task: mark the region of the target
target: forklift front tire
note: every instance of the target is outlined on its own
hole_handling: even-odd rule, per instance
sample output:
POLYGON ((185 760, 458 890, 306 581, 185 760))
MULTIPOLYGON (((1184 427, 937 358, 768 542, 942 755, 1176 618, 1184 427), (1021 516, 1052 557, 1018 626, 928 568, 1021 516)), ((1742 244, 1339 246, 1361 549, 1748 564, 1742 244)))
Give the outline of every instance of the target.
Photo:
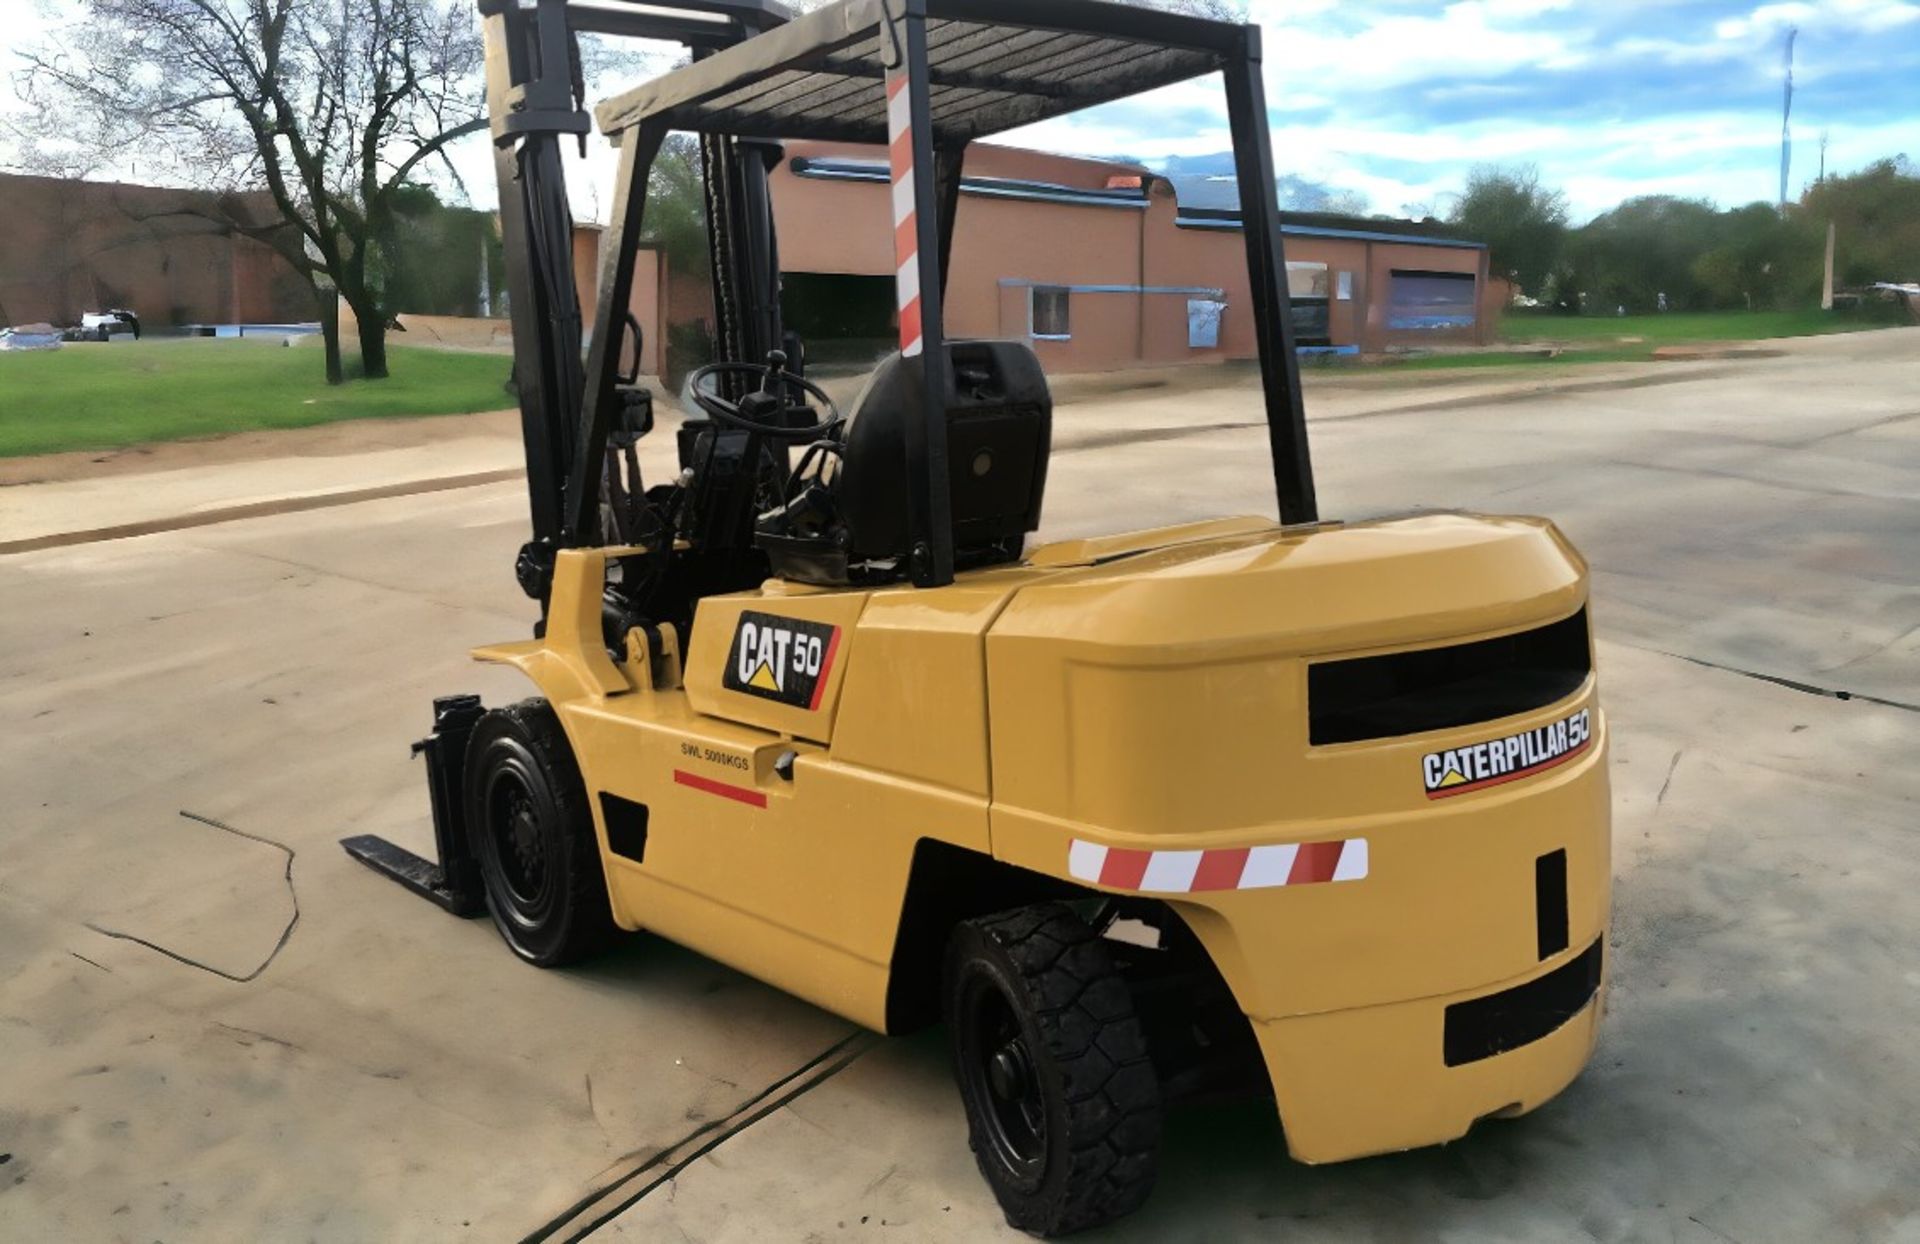
POLYGON ((479 866, 487 907, 497 928, 516 955, 537 967, 555 967, 575 962, 604 947, 616 934, 585 788, 556 713, 544 699, 532 699, 486 712, 475 725, 468 746, 466 766, 466 818, 472 853, 479 866))
POLYGON ((1154 1184, 1162 1123, 1161 1093, 1129 991, 1097 935, 1064 904, 1045 903, 960 923, 950 939, 945 974, 946 1017, 974 1155, 1012 1227, 1043 1235, 1060 1235, 1112 1221, 1143 1205, 1154 1184))

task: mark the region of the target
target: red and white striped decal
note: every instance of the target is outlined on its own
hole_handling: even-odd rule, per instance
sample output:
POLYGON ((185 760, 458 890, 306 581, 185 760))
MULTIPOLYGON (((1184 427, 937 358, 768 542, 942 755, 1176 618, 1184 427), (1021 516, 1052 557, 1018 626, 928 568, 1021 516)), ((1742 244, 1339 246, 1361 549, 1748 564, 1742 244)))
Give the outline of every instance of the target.
POLYGON ((917 223, 910 102, 905 68, 889 72, 886 81, 892 209, 895 232, 896 281, 901 355, 911 357, 922 352, 921 301, 918 256, 917 223))
POLYGON ((808 711, 817 711, 820 707, 829 679, 841 636, 841 628, 835 625, 831 631, 808 707, 808 711))
POLYGON ((1112 888, 1148 893, 1192 893, 1361 880, 1368 875, 1368 840, 1358 838, 1340 841, 1199 850, 1144 850, 1112 848, 1076 839, 1070 844, 1068 866, 1072 878, 1112 888))

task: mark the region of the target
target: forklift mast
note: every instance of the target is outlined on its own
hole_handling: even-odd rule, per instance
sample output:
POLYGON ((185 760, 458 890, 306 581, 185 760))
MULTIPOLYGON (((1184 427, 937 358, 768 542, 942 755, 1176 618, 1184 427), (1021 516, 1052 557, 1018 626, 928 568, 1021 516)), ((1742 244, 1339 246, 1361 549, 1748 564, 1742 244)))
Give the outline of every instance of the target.
MULTIPOLYGON (((603 542, 603 494, 616 529, 609 543, 654 553, 619 569, 623 592, 636 615, 684 624, 698 599, 759 583, 769 564, 753 538, 757 518, 780 506, 786 451, 752 434, 693 419, 680 428, 682 478, 692 481, 692 501, 629 485, 623 496, 607 457, 652 425, 646 392, 619 366, 628 349, 633 268, 652 167, 671 131, 699 136, 715 303, 715 362, 747 366, 800 353, 781 326, 779 267, 768 182, 785 138, 861 142, 887 147, 893 203, 900 361, 912 378, 904 419, 907 543, 899 557, 880 560, 922 588, 953 582, 956 560, 949 454, 952 371, 942 314, 965 151, 973 141, 1177 82, 1220 74, 1243 199, 1241 217, 1277 507, 1283 524, 1312 524, 1318 513, 1286 283, 1258 28, 1093 0, 842 0, 793 18, 771 0, 669 0, 630 7, 558 0, 478 0, 486 20, 488 76, 534 529, 516 568, 523 587, 546 607, 556 549, 603 542), (582 366, 582 313, 572 280, 571 223, 559 158, 565 136, 585 145, 589 128, 575 35, 587 32, 679 41, 693 61, 599 104, 596 123, 621 152, 611 218, 601 240, 597 314, 582 366)), ((754 367, 738 365, 719 375, 714 397, 737 403, 754 367)))
MULTIPOLYGON (((772 0, 677 0, 625 11, 558 0, 478 0, 484 30, 486 83, 514 348, 513 376, 520 406, 532 533, 515 563, 520 586, 546 610, 556 549, 596 542, 600 533, 604 445, 621 412, 647 400, 636 384, 641 343, 628 313, 632 290, 631 240, 638 237, 643 196, 622 199, 623 218, 613 221, 603 241, 594 339, 585 340, 580 292, 574 282, 572 216, 565 181, 561 144, 571 138, 584 157, 591 132, 578 39, 580 33, 678 42, 697 60, 786 22, 788 14, 772 0), (623 377, 617 364, 629 348, 636 362, 623 377)), ((718 360, 756 361, 786 344, 780 317, 778 260, 767 177, 780 158, 779 144, 703 134, 700 149, 716 315, 714 348, 718 360)), ((620 157, 623 183, 657 156, 661 134, 624 143, 620 157)))

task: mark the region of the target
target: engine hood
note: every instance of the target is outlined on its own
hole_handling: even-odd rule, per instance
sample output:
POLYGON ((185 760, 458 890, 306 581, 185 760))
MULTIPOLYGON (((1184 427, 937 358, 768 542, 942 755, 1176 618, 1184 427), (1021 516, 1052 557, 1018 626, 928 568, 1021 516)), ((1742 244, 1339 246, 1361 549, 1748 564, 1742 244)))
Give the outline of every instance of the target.
POLYGON ((1060 646, 1068 659, 1099 661, 1103 651, 1127 664, 1172 664, 1263 655, 1318 655, 1412 643, 1513 627, 1571 612, 1584 598, 1585 564, 1550 522, 1539 518, 1433 513, 1399 518, 1287 528, 1248 518, 1188 529, 1041 546, 1032 552, 1028 563, 1056 571, 1021 588, 989 632, 989 647, 1041 639, 1060 646))

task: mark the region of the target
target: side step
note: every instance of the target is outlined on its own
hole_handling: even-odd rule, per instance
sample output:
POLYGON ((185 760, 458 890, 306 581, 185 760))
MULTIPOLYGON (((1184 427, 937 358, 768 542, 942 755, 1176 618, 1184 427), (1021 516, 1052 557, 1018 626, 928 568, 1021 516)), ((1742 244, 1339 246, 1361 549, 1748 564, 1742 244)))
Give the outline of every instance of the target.
POLYGON ((486 914, 484 894, 476 862, 469 851, 464 816, 464 770, 468 740, 484 709, 477 695, 455 695, 434 700, 434 728, 429 737, 413 744, 413 755, 425 755, 435 838, 440 860, 437 864, 376 835, 357 835, 340 841, 349 855, 451 913, 464 918, 486 914))

